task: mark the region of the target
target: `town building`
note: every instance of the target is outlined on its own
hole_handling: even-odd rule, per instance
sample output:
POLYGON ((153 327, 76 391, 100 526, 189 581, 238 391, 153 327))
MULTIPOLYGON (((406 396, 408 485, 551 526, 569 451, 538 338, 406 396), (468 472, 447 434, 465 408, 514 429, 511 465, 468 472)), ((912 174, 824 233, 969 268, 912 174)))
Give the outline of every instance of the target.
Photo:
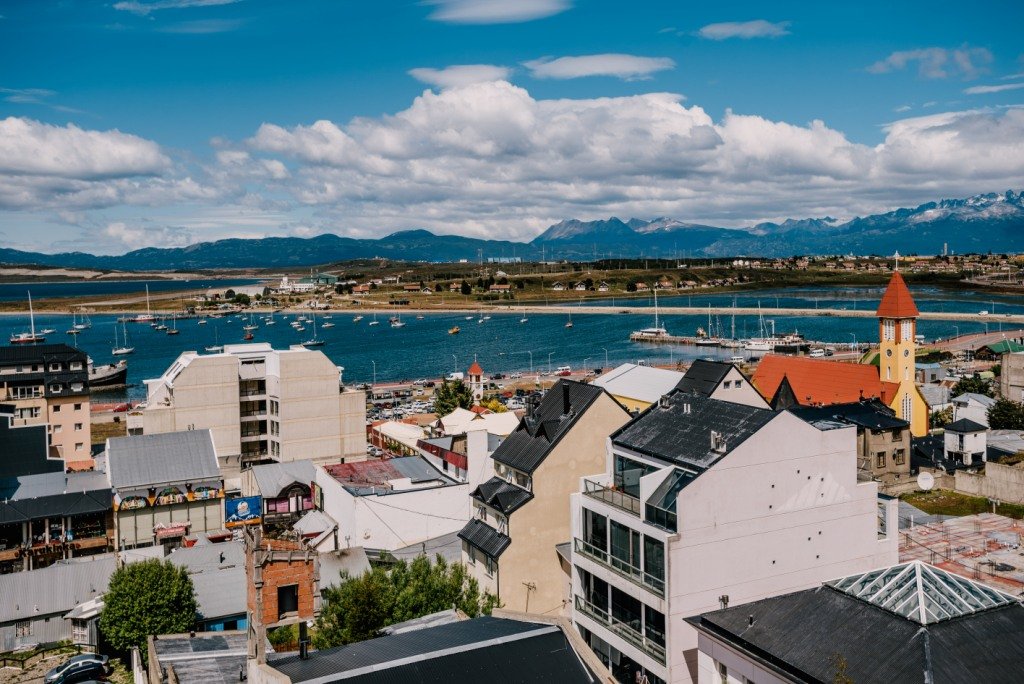
POLYGON ((859 477, 879 481, 883 492, 895 485, 911 482, 911 437, 909 423, 896 417, 894 411, 877 400, 865 400, 857 402, 813 407, 794 407, 791 411, 797 416, 823 430, 852 425, 857 428, 857 469, 859 477))
POLYGON ((643 365, 624 363, 595 378, 590 384, 604 389, 617 401, 630 411, 642 411, 675 388, 684 376, 683 372, 643 365))
POLYGON ((915 354, 917 349, 916 323, 919 313, 902 276, 894 272, 876 313, 879 320, 879 366, 769 354, 762 359, 752 377, 756 390, 777 409, 798 405, 808 406, 855 402, 864 399, 878 399, 895 411, 896 416, 908 422, 915 437, 927 435, 929 419, 928 405, 916 384, 915 354))
POLYGON ((341 382, 340 371, 324 353, 297 345, 285 350, 275 350, 268 343, 225 346, 223 353, 201 355, 193 351, 183 352, 159 379, 147 380, 147 408, 142 412, 145 435, 186 430, 211 430, 221 464, 247 465, 275 461, 313 460, 320 463, 339 462, 347 458, 365 458, 365 393, 348 388, 341 382))
POLYGON ((270 525, 280 525, 288 528, 308 512, 314 509, 312 493, 312 484, 315 478, 315 466, 311 460, 255 465, 241 473, 241 497, 260 497, 262 508, 261 521, 265 528, 270 525))
POLYGON ((676 387, 683 392, 696 394, 715 399, 761 408, 768 408, 768 404, 755 388, 749 379, 732 363, 698 359, 692 363, 676 387))
POLYGON ((249 657, 256 658, 258 652, 265 652, 256 645, 265 643, 267 630, 296 624, 300 626, 300 639, 305 635, 306 623, 320 616, 321 604, 319 554, 311 550, 299 540, 265 538, 258 527, 245 529, 244 538, 249 641, 249 657))
POLYGON ((1014 353, 1005 353, 1001 356, 1000 395, 1004 398, 1019 402, 1024 402, 1024 351, 1014 353))
POLYGON ((89 359, 84 352, 64 344, 33 345, 0 347, 0 402, 14 406, 14 426, 31 425, 47 425, 51 458, 63 459, 71 468, 87 468, 93 466, 90 452, 91 440, 90 392, 88 371, 89 359))
POLYGON ((115 549, 163 545, 170 548, 180 545, 183 536, 219 531, 225 524, 222 500, 225 494, 211 430, 190 430, 179 432, 107 439, 105 458, 109 484, 114 492, 115 549))
POLYGON ((517 429, 491 454, 495 465, 493 476, 472 490, 473 517, 458 533, 463 542, 463 558, 482 587, 498 596, 505 608, 518 611, 559 615, 565 607, 565 575, 556 547, 571 537, 569 496, 578 489, 580 477, 603 466, 607 436, 630 420, 628 412, 602 388, 564 379, 555 384, 539 403, 532 403, 517 429))
POLYGON ((193 583, 197 605, 196 631, 221 631, 243 630, 247 628, 247 609, 245 555, 244 545, 236 540, 220 543, 203 543, 175 549, 165 558, 171 563, 186 570, 193 583))
POLYGON ((997 403, 993 397, 976 393, 966 392, 951 399, 953 410, 953 421, 965 419, 975 422, 985 427, 989 427, 988 411, 997 403))
POLYGON ((686 621, 699 633, 699 684, 741 683, 854 682, 861 684, 900 682, 1011 681, 1024 667, 1024 642, 1005 636, 1024 632, 1024 606, 1013 596, 917 560, 831 580, 815 587, 693 616, 686 621))
POLYGON ((514 412, 508 411, 498 413, 476 407, 472 410, 457 407, 450 413, 440 417, 430 426, 430 430, 433 435, 458 435, 476 431, 485 431, 491 434, 505 437, 510 434, 518 427, 520 420, 514 412))
POLYGON ((683 619, 727 603, 738 604, 813 586, 828 578, 892 563, 897 559, 897 501, 879 498, 877 483, 857 477, 856 428, 851 425, 822 430, 787 411, 774 411, 675 390, 611 435, 602 469, 582 479, 580 490, 571 497, 573 622, 620 682, 694 682, 697 664, 697 634, 683 619))

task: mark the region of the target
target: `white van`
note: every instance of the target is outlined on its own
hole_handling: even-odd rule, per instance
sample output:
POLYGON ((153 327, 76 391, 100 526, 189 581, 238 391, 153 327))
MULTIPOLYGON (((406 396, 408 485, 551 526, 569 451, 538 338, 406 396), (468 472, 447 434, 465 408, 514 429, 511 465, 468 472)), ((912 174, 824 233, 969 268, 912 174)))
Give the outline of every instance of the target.
POLYGON ((810 351, 809 356, 812 358, 822 358, 826 356, 825 349, 817 348, 810 351))

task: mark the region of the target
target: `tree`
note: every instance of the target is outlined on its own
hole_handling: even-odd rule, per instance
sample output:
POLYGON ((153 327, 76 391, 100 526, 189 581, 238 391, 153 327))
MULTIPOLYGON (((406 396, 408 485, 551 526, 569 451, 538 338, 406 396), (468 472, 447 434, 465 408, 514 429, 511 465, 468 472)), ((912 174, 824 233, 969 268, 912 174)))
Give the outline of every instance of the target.
POLYGON ((115 571, 111 578, 108 591, 104 596, 104 607, 99 620, 99 627, 104 637, 116 650, 126 652, 137 645, 144 654, 146 640, 149 635, 185 633, 194 627, 196 620, 197 604, 191 579, 187 571, 167 561, 152 559, 126 565, 115 571))
POLYGON ((492 398, 491 400, 483 404, 484 407, 490 410, 495 413, 503 413, 508 411, 508 408, 503 404, 496 398, 492 398))
POLYGON ((952 390, 952 396, 956 397, 964 393, 974 393, 989 396, 993 396, 993 391, 990 382, 982 378, 977 373, 972 376, 963 378, 956 383, 952 390))
POLYGON ((424 554, 410 562, 401 561, 389 566, 377 566, 359 577, 342 579, 342 583, 323 589, 321 613, 315 624, 313 643, 316 648, 323 649, 375 638, 385 626, 454 608, 472 617, 490 613, 499 603, 498 598, 488 592, 481 592, 478 583, 461 563, 449 564, 439 555, 432 561, 424 554))
POLYGON ((944 427, 952 422, 953 422, 953 410, 951 406, 950 407, 932 412, 930 418, 930 424, 932 428, 937 428, 944 427))
POLYGON ((241 305, 247 306, 251 303, 251 299, 249 295, 243 293, 235 295, 234 300, 237 303, 241 305))
POLYGON ((444 381, 434 389, 434 412, 441 416, 447 415, 457 408, 470 408, 473 403, 473 396, 468 386, 461 380, 444 381))
POLYGON ((466 280, 463 280, 461 284, 460 291, 461 295, 470 295, 472 292, 472 288, 466 280))
POLYGON ((232 289, 228 289, 225 293, 224 298, 228 300, 231 300, 235 298, 236 294, 234 290, 232 289))
POLYGON ((989 424, 991 429, 1010 429, 1017 430, 1024 429, 1024 403, 1015 402, 1006 398, 998 400, 989 410, 988 415, 989 424))
POLYGON ((437 283, 435 286, 435 292, 439 293, 443 292, 443 287, 441 283, 437 283))

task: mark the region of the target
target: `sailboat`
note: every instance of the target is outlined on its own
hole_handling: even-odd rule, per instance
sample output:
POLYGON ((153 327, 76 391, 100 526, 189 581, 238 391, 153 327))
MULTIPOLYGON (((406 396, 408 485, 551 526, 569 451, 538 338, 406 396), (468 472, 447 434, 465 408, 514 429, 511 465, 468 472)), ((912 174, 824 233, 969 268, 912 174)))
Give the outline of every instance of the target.
POLYGON ((374 326, 375 326, 379 324, 379 323, 376 318, 376 314, 374 311, 373 316, 373 320, 367 325, 374 326))
POLYGON ((77 314, 73 311, 72 327, 67 330, 66 334, 75 336, 79 334, 80 330, 77 324, 77 314))
POLYGON ((176 327, 176 314, 172 314, 172 327, 166 330, 166 335, 177 335, 181 333, 176 327))
MULTIPOLYGON (((330 328, 334 327, 335 325, 332 321, 328 320, 328 321, 321 324, 321 328, 327 329, 330 328)), ((325 318, 330 318, 326 316, 325 316, 325 318)))
POLYGON ((769 321, 772 328, 772 332, 771 336, 768 335, 767 326, 760 309, 760 304, 758 305, 759 315, 759 326, 761 337, 751 339, 744 345, 744 349, 748 351, 768 352, 773 351, 775 342, 774 337, 774 321, 769 321))
POLYGON ((316 331, 316 325, 315 314, 312 315, 313 336, 309 339, 301 343, 302 346, 307 348, 324 346, 325 342, 322 340, 317 338, 316 331))
POLYGON ((91 322, 88 317, 87 313, 83 311, 83 316, 81 320, 76 324, 73 327, 78 330, 84 330, 88 329, 92 327, 91 322))
POLYGON ((355 323, 357 323, 364 319, 364 316, 360 315, 357 315, 351 320, 355 323))
POLYGON ((114 327, 115 336, 114 347, 112 350, 112 355, 119 356, 128 355, 134 353, 134 347, 129 347, 128 345, 126 324, 122 322, 124 339, 122 347, 118 345, 118 341, 116 323, 114 327))
POLYGON ((396 316, 391 322, 391 328, 400 328, 405 326, 406 324, 400 320, 400 316, 396 316))
POLYGON ((34 311, 32 305, 31 295, 28 291, 28 298, 30 313, 30 331, 26 332, 16 333, 10 337, 10 344, 35 344, 45 342, 45 337, 36 333, 34 323, 34 311))
POLYGON ((694 343, 698 346, 718 346, 721 340, 716 336, 714 327, 712 321, 711 306, 709 303, 708 308, 708 327, 706 333, 702 335, 701 333, 701 329, 698 329, 697 339, 694 343))
POLYGON ((635 341, 640 341, 655 340, 669 337, 669 333, 661 324, 659 320, 659 309, 657 299, 657 290, 654 290, 654 308, 655 318, 653 327, 645 328, 634 332, 630 334, 630 340, 635 341))
POLYGON ((270 326, 277 324, 273 317, 273 311, 272 311, 269 317, 265 319, 265 325, 270 326))
POLYGON ((520 325, 528 322, 528 319, 525 313, 525 311, 523 311, 522 316, 519 321, 520 325))
POLYGON ((197 321, 198 326, 199 325, 205 325, 209 322, 208 321, 206 318, 202 318, 197 321))
POLYGON ((215 326, 215 345, 205 346, 205 351, 215 353, 223 352, 223 346, 219 344, 219 339, 218 330, 215 326))
POLYGON ((146 300, 147 308, 145 313, 141 313, 135 316, 134 322, 139 323, 151 323, 156 320, 150 309, 150 299, 148 285, 145 286, 146 292, 146 300))
POLYGON ((248 331, 256 330, 258 326, 255 323, 252 314, 250 314, 250 318, 249 323, 243 326, 243 330, 248 331))
POLYGON ((571 311, 568 315, 568 320, 563 327, 568 328, 573 328, 574 326, 571 316, 571 311))

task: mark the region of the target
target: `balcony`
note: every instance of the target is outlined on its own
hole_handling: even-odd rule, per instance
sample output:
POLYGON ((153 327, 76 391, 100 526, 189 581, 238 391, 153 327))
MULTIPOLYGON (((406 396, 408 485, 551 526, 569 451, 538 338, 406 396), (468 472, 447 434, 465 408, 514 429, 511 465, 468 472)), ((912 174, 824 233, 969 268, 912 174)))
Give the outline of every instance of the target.
POLYGON ((664 598, 664 579, 654 576, 619 559, 605 551, 594 546, 578 538, 574 538, 574 551, 610 569, 620 576, 653 593, 660 598, 664 598))
POLYGON ((593 498, 604 502, 639 517, 641 513, 641 503, 639 499, 630 495, 601 483, 584 478, 584 494, 593 498))
POLYGON ((605 610, 587 601, 583 597, 576 595, 575 600, 575 606, 576 610, 607 627, 610 631, 646 653, 662 664, 666 664, 666 652, 663 646, 646 637, 633 626, 618 620, 605 610))
POLYGON ((244 420, 267 419, 267 410, 264 406, 264 408, 249 409, 241 410, 240 415, 241 419, 244 420))
POLYGON ((240 435, 242 443, 264 441, 269 437, 266 432, 256 431, 242 431, 240 435))

